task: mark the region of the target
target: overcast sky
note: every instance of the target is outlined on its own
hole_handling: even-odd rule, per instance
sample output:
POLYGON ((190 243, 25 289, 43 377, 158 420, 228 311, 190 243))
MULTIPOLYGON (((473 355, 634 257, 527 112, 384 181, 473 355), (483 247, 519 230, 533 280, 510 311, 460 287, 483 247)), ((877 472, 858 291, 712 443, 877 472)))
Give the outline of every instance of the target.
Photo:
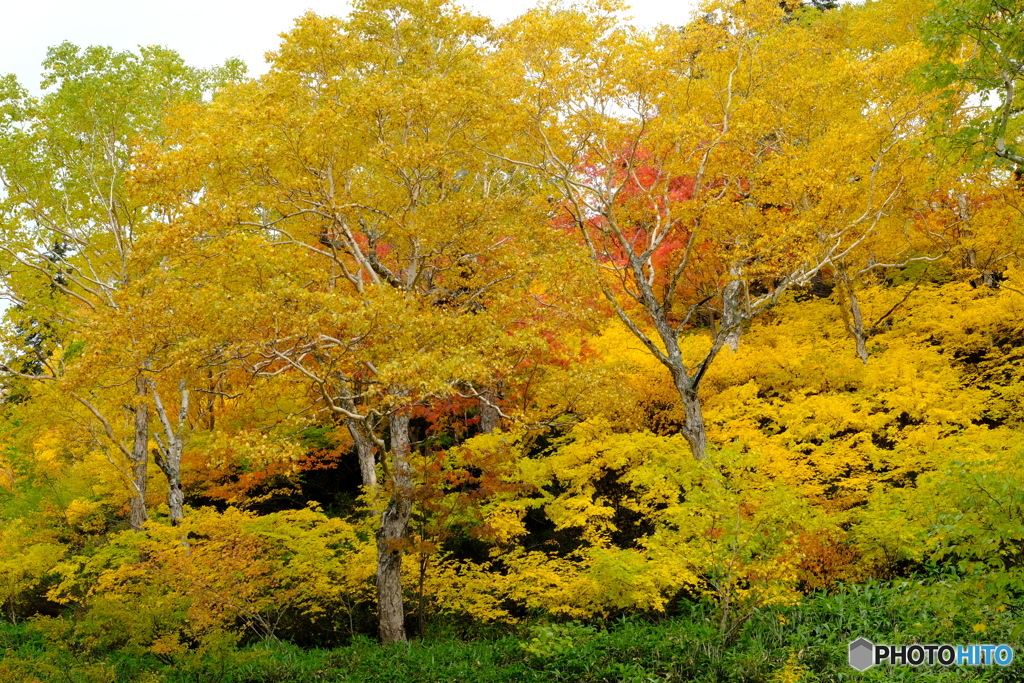
MULTIPOLYGON (((140 45, 160 44, 178 51, 190 65, 202 67, 212 66, 234 56, 242 58, 253 75, 265 72, 263 54, 278 47, 279 34, 291 28, 294 19, 309 9, 324 15, 344 16, 349 5, 342 0, 180 0, 150 3, 137 0, 15 0, 5 6, 3 19, 6 29, 0 44, 0 74, 15 73, 22 84, 36 91, 40 78, 41 64, 48 48, 68 40, 80 46, 109 45, 118 50, 131 50, 140 45)), ((676 25, 685 23, 697 0, 660 1, 656 0, 633 0, 631 13, 637 24, 651 26, 661 23, 676 25)), ((535 0, 463 0, 463 4, 498 21, 512 18, 535 4, 535 0)))

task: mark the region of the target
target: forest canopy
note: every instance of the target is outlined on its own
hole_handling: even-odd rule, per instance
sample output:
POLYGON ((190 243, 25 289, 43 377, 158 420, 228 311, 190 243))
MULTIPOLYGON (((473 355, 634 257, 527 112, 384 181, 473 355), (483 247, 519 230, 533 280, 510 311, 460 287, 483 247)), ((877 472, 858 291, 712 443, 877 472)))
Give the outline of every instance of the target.
MULTIPOLYGON (((0 619, 87 658, 70 665, 82 680, 102 680, 110 651, 174 666, 217 650, 269 640, 336 647, 366 634, 393 644, 458 621, 482 629, 548 628, 525 649, 539 658, 619 617, 704 614, 719 657, 767 613, 871 585, 914 587, 909 601, 935 608, 920 642, 960 642, 989 628, 1018 643, 1024 584, 1024 140, 1024 6, 1019 1, 881 0, 859 4, 765 0, 709 0, 685 27, 634 28, 615 0, 542 5, 500 26, 445 0, 358 0, 347 17, 299 16, 258 79, 236 61, 200 70, 162 46, 127 52, 65 44, 50 49, 38 97, 8 75, 0 86, 0 487, 0 619)), ((10 649, 0 680, 51 680, 10 649)), ((773 665, 777 680, 798 680, 810 660, 795 650, 773 665)))

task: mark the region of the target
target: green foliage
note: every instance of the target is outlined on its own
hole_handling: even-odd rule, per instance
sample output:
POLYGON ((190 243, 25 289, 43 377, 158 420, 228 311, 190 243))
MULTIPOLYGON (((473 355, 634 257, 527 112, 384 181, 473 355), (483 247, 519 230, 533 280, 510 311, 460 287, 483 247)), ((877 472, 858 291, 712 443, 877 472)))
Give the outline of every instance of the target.
POLYGON ((1024 6, 1019 0, 1004 2, 993 0, 940 0, 921 26, 924 40, 935 52, 935 59, 921 71, 925 79, 934 86, 947 88, 949 97, 957 104, 962 103, 965 91, 987 99, 994 106, 982 107, 954 133, 961 142, 976 145, 974 155, 992 154, 1010 161, 1019 169, 1024 167, 1024 151, 1020 150, 1021 132, 1021 87, 1024 83, 1024 6))
POLYGON ((526 643, 522 644, 522 648, 533 657, 542 658, 550 658, 564 655, 577 648, 595 635, 596 631, 590 627, 574 623, 548 624, 538 625, 531 628, 531 639, 526 643))
MULTIPOLYGON (((406 646, 382 648, 370 639, 358 637, 348 646, 331 650, 305 650, 281 641, 266 641, 238 650, 229 639, 215 639, 184 654, 171 657, 129 656, 125 653, 76 653, 59 640, 44 641, 35 629, 0 627, 0 682, 65 680, 96 681, 187 683, 210 680, 219 683, 303 683, 327 680, 355 683, 384 683, 395 680, 412 683, 492 683, 580 681, 586 683, 670 681, 693 683, 715 683, 721 681, 814 681, 837 683, 844 681, 1011 681, 1013 671, 967 667, 881 668, 856 675, 846 664, 846 645, 860 636, 879 643, 949 642, 977 642, 981 636, 969 623, 936 629, 940 621, 928 603, 920 600, 916 582, 844 586, 833 593, 812 595, 799 605, 762 609, 744 626, 731 649, 720 650, 713 605, 686 602, 677 616, 653 622, 633 618, 609 623, 605 629, 579 624, 537 624, 518 636, 459 641, 446 637, 415 642, 406 646)), ((1014 619, 1006 613, 983 634, 985 642, 1006 642, 1014 619)))

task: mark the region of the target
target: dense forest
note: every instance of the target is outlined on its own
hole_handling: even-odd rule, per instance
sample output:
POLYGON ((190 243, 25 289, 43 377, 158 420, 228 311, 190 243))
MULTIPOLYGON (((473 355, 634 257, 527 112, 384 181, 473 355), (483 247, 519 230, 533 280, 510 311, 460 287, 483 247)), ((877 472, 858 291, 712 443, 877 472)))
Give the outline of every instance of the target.
POLYGON ((1024 574, 1024 4, 1019 0, 882 0, 846 5, 820 0, 708 0, 687 26, 637 30, 614 0, 542 5, 500 26, 444 0, 359 0, 345 19, 305 14, 284 34, 266 75, 249 79, 240 61, 200 70, 162 46, 126 52, 64 44, 49 50, 39 96, 7 76, 0 86, 0 515, 0 681, 657 681, 1024 680, 1019 661, 1008 667, 877 667, 860 675, 846 664, 848 642, 1021 644, 1024 574))

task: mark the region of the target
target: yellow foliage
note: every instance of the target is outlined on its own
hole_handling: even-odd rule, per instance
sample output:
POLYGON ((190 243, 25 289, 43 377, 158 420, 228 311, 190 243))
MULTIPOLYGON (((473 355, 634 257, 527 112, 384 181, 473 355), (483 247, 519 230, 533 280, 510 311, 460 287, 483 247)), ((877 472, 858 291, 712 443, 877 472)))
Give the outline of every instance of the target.
MULTIPOLYGON (((89 603, 95 600, 149 600, 153 609, 170 613, 173 606, 187 607, 189 627, 200 631, 228 628, 238 619, 258 634, 270 636, 284 615, 319 622, 336 611, 368 598, 375 569, 375 547, 356 527, 312 508, 261 516, 230 508, 221 514, 208 509, 192 510, 180 527, 150 524, 145 535, 126 532, 96 556, 69 561, 59 568, 63 580, 51 593, 51 599, 89 603)), ((152 645, 160 649, 174 646, 174 632, 160 633, 152 645)))
MULTIPOLYGON (((753 469, 757 456, 740 456, 730 450, 702 463, 693 460, 686 442, 680 435, 663 437, 643 432, 616 433, 606 419, 596 418, 583 422, 542 457, 523 457, 512 476, 521 477, 531 491, 559 490, 559 494, 521 498, 521 503, 539 506, 557 530, 577 536, 585 545, 568 557, 504 546, 489 565, 459 564, 447 558, 439 564, 430 589, 439 609, 464 609, 485 619, 506 618, 498 604, 503 597, 532 608, 569 616, 583 616, 627 609, 662 610, 681 589, 707 592, 736 609, 755 609, 762 604, 794 602, 803 555, 796 541, 800 533, 817 533, 834 524, 819 514, 791 488, 753 469)), ((513 498, 496 506, 519 534, 518 508, 513 498)))
POLYGON ((24 595, 38 587, 46 576, 52 571, 68 550, 64 545, 35 536, 22 524, 17 521, 6 521, 0 527, 0 604, 6 608, 8 618, 16 619, 18 615, 18 607, 24 595))
POLYGON ((808 668, 799 664, 799 654, 791 652, 788 656, 785 664, 783 668, 773 674, 772 681, 775 683, 801 683, 809 672, 808 668))
POLYGON ((87 533, 100 531, 106 528, 106 521, 103 517, 102 504, 98 502, 79 499, 73 499, 64 510, 64 515, 68 524, 87 533))
MULTIPOLYGON (((1010 256, 1021 247, 1019 192, 990 168, 947 173, 926 130, 940 103, 905 77, 928 58, 914 27, 930 2, 875 2, 789 19, 795 1, 705 2, 707 16, 683 30, 638 31, 619 22, 617 2, 541 6, 500 28, 455 7, 422 1, 382 22, 385 3, 370 0, 346 21, 306 14, 285 37, 270 73, 178 110, 130 163, 138 175, 124 190, 143 216, 111 271, 82 280, 89 258, 105 264, 121 228, 84 240, 46 287, 20 285, 49 270, 5 264, 4 277, 36 297, 8 314, 4 345, 31 316, 62 327, 41 353, 54 375, 10 412, 25 454, 0 457, 2 492, 49 488, 33 517, 0 527, 0 601, 12 605, 56 576, 48 596, 106 624, 137 617, 136 645, 162 657, 180 657, 195 633, 218 633, 238 623, 265 637, 291 618, 335 629, 338 614, 371 602, 380 553, 374 534, 384 504, 406 511, 387 542, 421 566, 401 579, 437 611, 512 622, 515 609, 579 619, 624 611, 664 611, 680 592, 716 599, 724 639, 764 605, 796 603, 801 591, 950 555, 989 572, 1020 565, 1016 483, 1024 479, 1024 274, 1010 256), (354 430, 331 444, 371 443, 386 480, 351 507, 359 522, 311 508, 263 515, 237 508, 189 510, 182 524, 100 536, 131 498, 130 448, 135 408, 151 407, 148 450, 166 450, 169 427, 154 412, 180 379, 181 482, 187 493, 241 506, 300 490, 306 428, 354 430), (762 301, 735 351, 720 343, 729 280, 742 283, 746 305, 762 301), (406 415, 416 422, 411 475, 400 481, 397 440, 384 435, 406 415), (697 393, 711 446, 699 462, 682 432, 697 393), (482 390, 501 403, 505 431, 479 435, 482 390), (453 551, 459 534, 490 546, 470 561, 453 551), (814 281, 816 290, 781 291, 790 281, 814 281), (542 544, 531 545, 535 522, 544 527, 542 544)), ((794 652, 774 679, 793 683, 807 676, 794 652)), ((53 243, 37 215, 24 246, 53 243)), ((156 476, 147 505, 172 487, 156 476)))

